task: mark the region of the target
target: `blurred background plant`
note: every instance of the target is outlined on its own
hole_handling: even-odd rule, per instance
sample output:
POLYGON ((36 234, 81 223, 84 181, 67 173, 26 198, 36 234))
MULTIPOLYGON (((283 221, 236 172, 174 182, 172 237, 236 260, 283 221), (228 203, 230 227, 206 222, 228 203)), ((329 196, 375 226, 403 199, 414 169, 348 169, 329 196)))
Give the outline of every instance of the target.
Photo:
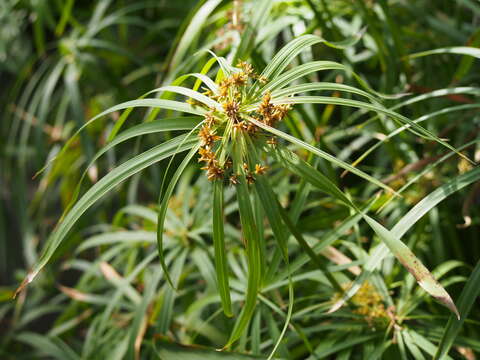
MULTIPOLYGON (((474 359, 480 355, 478 302, 480 245, 478 236, 480 189, 478 168, 415 128, 413 134, 384 114, 348 107, 334 101, 355 100, 361 94, 341 90, 344 85, 362 91, 350 68, 379 93, 409 95, 383 98, 382 106, 410 118, 475 161, 480 161, 478 142, 479 116, 480 3, 473 0, 404 2, 400 1, 295 0, 291 1, 110 1, 5 0, 0 3, 1 136, 0 273, 0 358, 110 359, 251 358, 272 356, 285 359, 416 359, 435 358, 474 359), (345 68, 300 74, 287 90, 305 84, 324 83, 312 91, 334 100, 329 103, 297 103, 279 128, 304 143, 334 155, 336 161, 349 163, 400 193, 402 197, 379 191, 376 186, 297 146, 280 143, 329 179, 344 195, 369 209, 370 215, 412 249, 453 297, 463 318, 459 321, 418 287, 412 277, 381 244, 385 240, 336 196, 321 191, 298 173, 273 165, 266 176, 293 223, 287 233, 289 266, 282 262, 271 221, 256 221, 265 252, 261 260, 262 282, 248 323, 236 342, 223 353, 210 350, 226 345, 236 321, 224 315, 217 277, 212 230, 211 184, 194 163, 185 169, 170 199, 164 225, 164 259, 176 291, 167 283, 157 253, 158 198, 164 176, 171 180, 184 155, 162 160, 118 186, 83 215, 40 275, 12 302, 14 290, 38 260, 42 248, 62 214, 70 208, 78 181, 97 151, 136 126, 179 115, 176 111, 153 108, 132 111, 127 122, 121 107, 88 126, 42 174, 32 178, 88 119, 117 104, 138 98, 155 87, 170 85, 185 73, 203 73, 215 79, 209 49, 233 64, 245 59, 260 73, 289 41, 306 34, 315 34, 333 42, 359 38, 342 49, 319 45, 304 47, 299 57, 291 58, 291 70, 315 60, 334 61, 345 68), (330 314, 329 309, 345 302, 344 306, 330 314), (306 248, 298 245, 298 238, 304 239, 306 248), (332 285, 332 277, 342 288, 332 285)), ((225 242, 229 291, 235 315, 240 313, 246 299, 250 259, 243 243, 234 186, 224 188, 225 242)), ((125 161, 179 134, 178 127, 162 132, 140 132, 141 137, 108 149, 89 169, 80 194, 125 161)), ((253 201, 256 220, 267 216, 258 202, 253 201)), ((160 99, 184 101, 171 93, 161 93, 160 99)))

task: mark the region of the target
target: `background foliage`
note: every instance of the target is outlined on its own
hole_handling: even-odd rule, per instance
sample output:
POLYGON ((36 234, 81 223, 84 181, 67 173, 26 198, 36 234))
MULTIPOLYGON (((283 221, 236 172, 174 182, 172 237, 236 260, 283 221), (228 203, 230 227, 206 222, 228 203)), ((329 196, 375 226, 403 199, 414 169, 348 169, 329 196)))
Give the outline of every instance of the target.
MULTIPOLYGON (((479 169, 469 160, 478 161, 480 4, 477 0, 405 1, 300 0, 286 1, 109 1, 5 0, 0 3, 1 145, 0 262, 0 358, 113 359, 277 358, 290 359, 421 359, 430 358, 475 359, 480 352, 478 292, 480 288, 479 197, 479 169), (251 188, 226 185, 221 196, 218 181, 209 183, 195 158, 188 164, 177 146, 188 146, 176 137, 196 125, 201 117, 179 111, 193 109, 178 92, 158 92, 148 96, 159 101, 176 101, 182 108, 142 107, 139 102, 120 105, 71 138, 86 121, 116 105, 139 98, 152 89, 173 84, 205 91, 184 74, 203 73, 218 83, 239 60, 248 61, 258 73, 270 70, 264 90, 271 87, 274 101, 298 93, 291 112, 274 130, 280 150, 262 157, 269 169, 251 188), (73 209, 71 204, 119 166, 153 148, 160 149, 150 166, 113 187, 81 216, 35 280, 12 301, 15 289, 37 262, 59 219, 73 209), (394 250, 401 238, 452 296, 461 314, 461 321, 428 295, 382 243, 394 250), (157 251, 158 214, 165 210, 162 257, 157 251), (225 59, 222 75, 209 50, 225 59), (377 186, 381 183, 400 193, 397 197, 377 186), (257 239, 258 249, 252 249, 244 237, 257 239), (281 69, 281 48, 289 46, 281 69), (105 147, 104 154, 89 166, 96 153, 105 147), (321 36, 331 44, 310 42, 321 36), (31 178, 61 152, 36 178, 31 178), (344 164, 355 164, 347 174, 344 164), (217 245, 224 239, 225 251, 217 245), (175 289, 168 283, 165 268, 175 289), (212 351, 227 346, 223 353, 212 351)), ((186 96, 198 100, 197 92, 186 96)))

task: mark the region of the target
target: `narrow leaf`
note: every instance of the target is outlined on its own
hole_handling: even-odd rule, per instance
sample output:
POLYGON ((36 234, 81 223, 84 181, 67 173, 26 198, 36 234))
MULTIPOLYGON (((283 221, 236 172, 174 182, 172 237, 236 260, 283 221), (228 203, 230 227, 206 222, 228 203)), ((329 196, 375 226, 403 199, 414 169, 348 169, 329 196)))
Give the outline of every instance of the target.
MULTIPOLYGON (((165 260, 163 248, 163 243, 165 220, 171 195, 180 177, 191 160, 197 152, 200 145, 194 136, 194 139, 197 143, 190 151, 182 161, 171 178, 168 186, 164 193, 159 195, 159 210, 157 224, 157 244, 160 263, 167 280, 173 289, 174 285, 170 277, 165 260)), ((188 133, 186 139, 192 134, 188 133)))
POLYGON ((233 316, 231 305, 230 290, 228 276, 229 273, 227 265, 227 257, 225 245, 224 234, 223 196, 223 185, 221 181, 215 181, 213 184, 213 236, 215 259, 215 266, 219 291, 223 309, 225 315, 229 317, 233 316))
POLYGON ((31 282, 48 262, 55 253, 79 218, 98 200, 125 180, 134 174, 159 161, 179 152, 184 151, 192 147, 198 140, 193 138, 185 141, 185 136, 180 136, 162 144, 161 144, 127 161, 111 171, 91 187, 79 200, 65 217, 57 226, 49 237, 40 257, 38 261, 33 267, 14 294, 17 295, 27 284, 31 282))
POLYGON ((428 293, 455 313, 460 320, 459 313, 452 299, 446 291, 438 282, 429 271, 406 245, 397 237, 384 227, 367 215, 362 216, 400 262, 415 278, 420 286, 428 293))
POLYGON ((378 186, 386 190, 396 194, 394 190, 382 183, 378 180, 346 163, 327 153, 297 138, 287 134, 286 133, 256 120, 252 118, 248 118, 248 122, 249 121, 253 123, 259 127, 292 143, 303 148, 320 157, 344 169, 347 169, 353 173, 378 186))
POLYGON ((463 46, 456 47, 448 47, 429 50, 421 52, 414 53, 407 56, 408 59, 413 59, 430 55, 439 54, 455 54, 472 56, 480 59, 480 49, 478 48, 463 46))
POLYGON ((470 276, 457 302, 461 315, 460 319, 456 319, 453 315, 451 315, 446 326, 441 340, 434 358, 434 360, 441 360, 445 358, 454 342, 466 319, 473 305, 480 294, 480 261, 479 261, 470 276))

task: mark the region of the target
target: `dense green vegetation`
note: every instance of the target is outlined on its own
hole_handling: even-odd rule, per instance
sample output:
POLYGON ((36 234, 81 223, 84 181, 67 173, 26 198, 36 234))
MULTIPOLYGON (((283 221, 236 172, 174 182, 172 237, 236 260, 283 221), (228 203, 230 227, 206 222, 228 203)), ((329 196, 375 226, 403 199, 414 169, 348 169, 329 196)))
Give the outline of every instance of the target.
POLYGON ((402 359, 474 359, 480 355, 480 288, 479 187, 480 3, 476 0, 399 1, 389 0, 255 0, 147 1, 3 0, 0 4, 1 137, 0 262, 0 359, 402 359))

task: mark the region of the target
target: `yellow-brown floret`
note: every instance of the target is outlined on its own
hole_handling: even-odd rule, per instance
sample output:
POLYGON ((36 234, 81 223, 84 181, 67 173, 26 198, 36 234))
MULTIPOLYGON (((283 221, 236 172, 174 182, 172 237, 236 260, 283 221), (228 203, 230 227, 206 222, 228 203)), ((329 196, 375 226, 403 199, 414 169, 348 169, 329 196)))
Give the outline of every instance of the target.
MULTIPOLYGON (((251 108, 251 101, 246 101, 246 96, 250 96, 246 87, 250 84, 254 84, 255 80, 261 83, 267 79, 256 74, 251 64, 241 61, 237 65, 238 71, 234 72, 221 80, 218 84, 218 91, 207 90, 202 94, 221 104, 219 108, 207 108, 193 99, 187 101, 193 105, 203 106, 207 111, 204 115, 204 121, 198 133, 201 145, 198 151, 200 156, 198 161, 206 164, 202 169, 206 171, 209 180, 226 179, 233 185, 238 185, 240 173, 234 173, 232 160, 226 150, 231 148, 233 139, 238 136, 242 139, 251 139, 247 141, 264 141, 268 144, 276 144, 275 137, 265 138, 261 129, 248 119, 252 118, 259 122, 272 126, 284 119, 291 107, 283 104, 275 105, 272 101, 272 94, 268 91, 264 92, 261 103, 257 107, 251 108)), ((245 162, 242 172, 248 184, 254 184, 256 176, 264 175, 269 167, 257 163, 254 169, 250 169, 245 162)), ((242 152, 241 159, 246 162, 250 160, 247 153, 242 152)))

